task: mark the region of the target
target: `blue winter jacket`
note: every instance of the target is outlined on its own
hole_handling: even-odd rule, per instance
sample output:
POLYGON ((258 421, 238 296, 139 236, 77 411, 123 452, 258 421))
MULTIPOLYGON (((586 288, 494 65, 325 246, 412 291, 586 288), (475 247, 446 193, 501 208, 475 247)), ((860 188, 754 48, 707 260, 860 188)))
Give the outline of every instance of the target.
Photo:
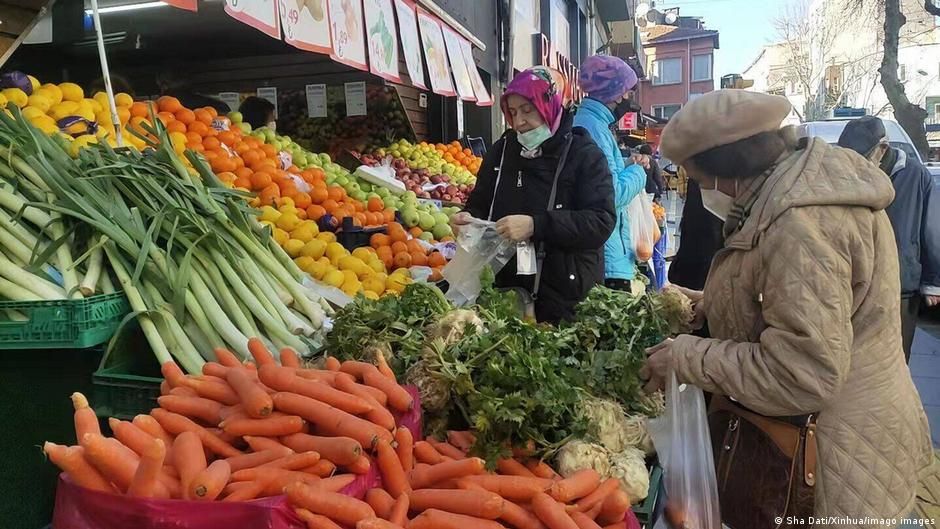
POLYGON ((575 116, 574 126, 585 128, 606 157, 613 178, 614 200, 616 223, 613 233, 605 244, 605 279, 633 280, 636 270, 636 259, 633 244, 631 240, 631 231, 627 208, 630 203, 639 193, 644 191, 647 177, 643 168, 634 164, 627 167, 610 127, 616 121, 610 109, 595 99, 585 98, 580 105, 575 116))

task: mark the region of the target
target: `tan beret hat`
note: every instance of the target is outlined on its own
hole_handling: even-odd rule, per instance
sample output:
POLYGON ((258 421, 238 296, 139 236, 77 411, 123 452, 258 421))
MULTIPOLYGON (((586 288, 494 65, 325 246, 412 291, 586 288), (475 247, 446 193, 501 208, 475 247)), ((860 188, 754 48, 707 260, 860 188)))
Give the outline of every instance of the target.
POLYGON ((663 156, 676 164, 681 164, 693 156, 718 146, 725 145, 760 133, 779 129, 782 122, 792 110, 792 104, 784 97, 737 89, 723 89, 707 93, 686 104, 670 119, 662 134, 660 149, 663 156))

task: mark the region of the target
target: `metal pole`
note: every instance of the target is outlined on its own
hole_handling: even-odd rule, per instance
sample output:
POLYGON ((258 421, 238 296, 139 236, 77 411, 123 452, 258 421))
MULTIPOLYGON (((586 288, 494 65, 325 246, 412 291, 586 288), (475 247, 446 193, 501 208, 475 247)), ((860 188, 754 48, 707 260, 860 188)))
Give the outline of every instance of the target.
POLYGON ((96 34, 98 51, 104 82, 105 90, 107 95, 111 117, 114 127, 116 136, 115 140, 118 147, 123 146, 123 132, 114 97, 110 76, 109 67, 107 59, 97 0, 90 0, 92 11, 92 16, 96 34))

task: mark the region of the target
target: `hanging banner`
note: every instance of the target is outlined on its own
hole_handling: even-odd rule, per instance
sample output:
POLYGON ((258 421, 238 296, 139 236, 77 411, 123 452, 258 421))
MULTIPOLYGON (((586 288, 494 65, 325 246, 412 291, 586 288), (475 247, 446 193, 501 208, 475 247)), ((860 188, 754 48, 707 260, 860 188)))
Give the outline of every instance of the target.
POLYGON ((396 29, 394 11, 392 0, 364 0, 365 27, 367 35, 370 71, 381 78, 397 83, 401 82, 398 66, 399 61, 396 29))
POLYGON ((165 0, 165 3, 173 7, 174 7, 194 12, 197 12, 197 0, 165 0))
POLYGON ((440 24, 434 16, 418 7, 416 12, 425 58, 427 65, 432 90, 438 94, 446 96, 455 96, 454 86, 451 77, 440 24))
POLYGON ((477 102, 477 106, 491 106, 493 101, 479 73, 472 55, 472 45, 466 39, 458 38, 460 48, 470 79, 477 102))
POLYGON ((327 54, 332 52, 327 0, 279 0, 279 11, 284 34, 284 41, 300 50, 327 54))
POLYGON ((446 25, 442 24, 441 26, 443 37, 450 63, 457 92, 461 99, 467 101, 476 101, 468 70, 460 47, 458 34, 446 25))
POLYGON ((400 40, 409 76, 413 86, 422 89, 428 89, 424 73, 415 9, 415 4, 409 0, 395 0, 395 5, 398 17, 400 40))
POLYGON ((278 13, 278 6, 276 0, 225 0, 225 12, 230 16, 276 39, 280 39, 280 21, 278 13))
POLYGON ((329 0, 328 12, 330 23, 332 42, 332 49, 331 58, 336 61, 358 69, 368 71, 366 59, 365 33, 363 25, 362 0, 329 0))

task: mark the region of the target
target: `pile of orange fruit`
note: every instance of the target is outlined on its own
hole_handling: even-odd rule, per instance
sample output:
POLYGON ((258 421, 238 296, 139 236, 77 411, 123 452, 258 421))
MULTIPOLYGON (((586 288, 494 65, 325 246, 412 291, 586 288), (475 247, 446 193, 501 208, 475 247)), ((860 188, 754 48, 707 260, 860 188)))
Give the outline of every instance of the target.
POLYGON ((464 148, 459 141, 454 141, 449 144, 442 144, 438 143, 434 147, 441 155, 446 162, 461 166, 476 176, 482 163, 482 158, 475 156, 469 148, 464 148))
POLYGON ((370 245, 387 270, 392 270, 417 266, 430 267, 434 272, 429 280, 436 281, 441 278, 441 269, 447 262, 443 254, 435 250, 428 251, 425 247, 413 233, 409 233, 402 225, 396 222, 388 223, 387 234, 377 233, 370 238, 370 245))

